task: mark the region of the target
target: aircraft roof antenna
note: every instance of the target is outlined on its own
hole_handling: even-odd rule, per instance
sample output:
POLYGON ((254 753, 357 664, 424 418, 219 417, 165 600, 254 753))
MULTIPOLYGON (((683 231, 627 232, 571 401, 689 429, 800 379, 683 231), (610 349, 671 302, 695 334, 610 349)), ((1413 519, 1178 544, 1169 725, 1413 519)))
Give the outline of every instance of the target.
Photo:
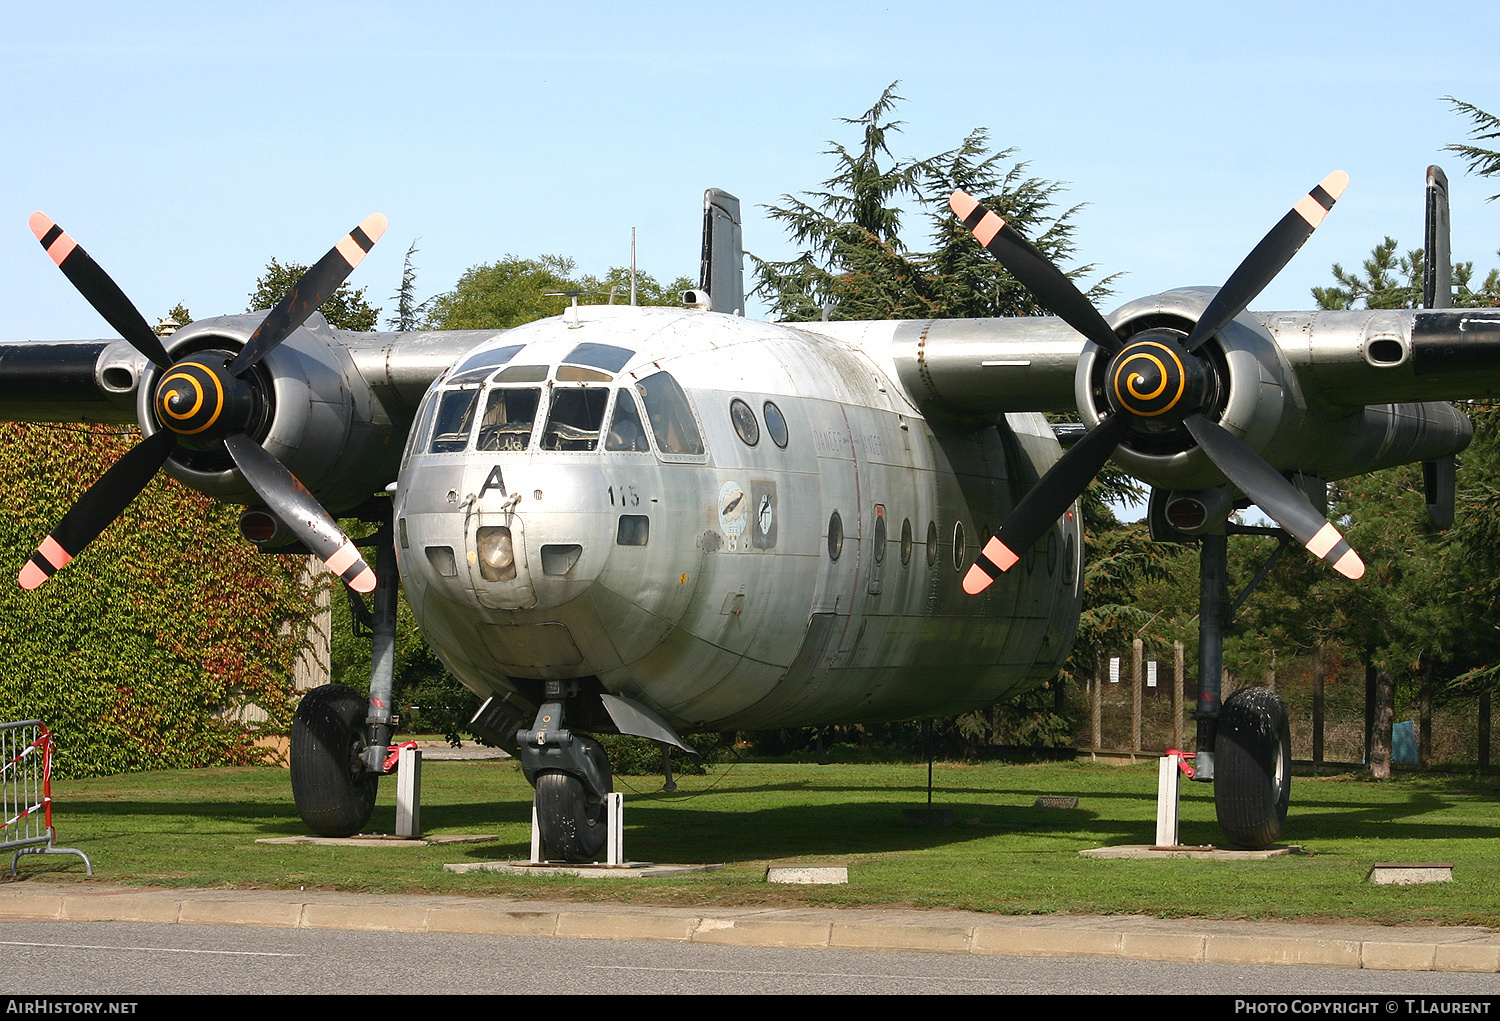
POLYGON ((636 227, 632 227, 631 232, 631 278, 630 305, 635 307, 638 303, 637 294, 636 238, 636 227))
MULTIPOLYGON (((568 329, 580 328, 582 324, 579 319, 578 306, 578 299, 580 295, 589 294, 602 294, 606 292, 598 291, 572 290, 570 291, 554 291, 542 292, 546 296, 562 296, 571 298, 572 319, 568 324, 568 329)), ((613 288, 609 294, 613 294, 613 288)))

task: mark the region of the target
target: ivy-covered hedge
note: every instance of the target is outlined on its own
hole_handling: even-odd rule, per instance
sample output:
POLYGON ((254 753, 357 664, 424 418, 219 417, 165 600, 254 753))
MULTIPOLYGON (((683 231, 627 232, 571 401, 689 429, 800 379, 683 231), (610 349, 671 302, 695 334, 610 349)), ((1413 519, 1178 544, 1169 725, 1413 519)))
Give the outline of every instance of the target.
MULTIPOLYGON (((79 558, 34 592, 24 592, 15 581, 0 582, 0 722, 39 717, 52 731, 58 744, 54 767, 57 776, 84 776, 153 769, 256 763, 266 756, 253 742, 262 734, 286 733, 296 704, 292 667, 305 641, 309 601, 300 558, 263 556, 236 534, 237 507, 220 505, 161 474, 79 558)), ((17 572, 38 544, 97 477, 140 438, 133 428, 0 423, 0 562, 17 572)))

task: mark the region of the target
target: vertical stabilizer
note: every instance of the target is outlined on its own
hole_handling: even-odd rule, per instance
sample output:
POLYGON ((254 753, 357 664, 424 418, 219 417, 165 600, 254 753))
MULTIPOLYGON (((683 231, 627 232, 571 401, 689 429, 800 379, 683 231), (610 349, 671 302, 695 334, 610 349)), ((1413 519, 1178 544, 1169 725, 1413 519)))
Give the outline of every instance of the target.
POLYGON ((699 287, 710 295, 712 310, 735 315, 743 315, 745 306, 743 270, 742 230, 739 199, 715 188, 705 191, 703 240, 699 287))
POLYGON ((1425 259, 1423 289, 1423 306, 1430 309, 1452 307, 1452 270, 1450 240, 1450 216, 1447 178, 1439 166, 1427 167, 1425 234, 1425 259))
MULTIPOLYGON (((1453 307, 1452 270, 1450 239, 1451 227, 1448 185, 1445 173, 1436 165, 1427 168, 1423 297, 1423 306, 1428 309, 1453 307)), ((1451 456, 1423 463, 1424 485, 1427 513, 1433 526, 1443 531, 1453 524, 1456 506, 1456 459, 1451 456)))

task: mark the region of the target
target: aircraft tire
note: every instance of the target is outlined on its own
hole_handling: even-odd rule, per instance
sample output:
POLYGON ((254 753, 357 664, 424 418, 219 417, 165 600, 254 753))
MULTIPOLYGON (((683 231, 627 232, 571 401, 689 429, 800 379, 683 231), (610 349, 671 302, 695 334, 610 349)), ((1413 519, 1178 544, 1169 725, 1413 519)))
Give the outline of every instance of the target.
POLYGON ((1291 743, 1285 706, 1275 693, 1265 688, 1242 688, 1230 695, 1223 704, 1216 735, 1214 788, 1216 812, 1221 830, 1232 845, 1257 850, 1273 844, 1282 832, 1289 803, 1291 768, 1291 743))
MULTIPOLYGON (((544 859, 576 862, 597 860, 607 842, 607 808, 604 799, 592 796, 583 781, 573 774, 555 771, 537 773, 535 794, 544 859)), ((585 752, 600 768, 606 787, 612 790, 612 778, 606 752, 594 739, 578 737, 585 745, 585 752)))
POLYGON ((366 745, 364 730, 367 702, 364 696, 346 686, 329 684, 311 690, 301 699, 293 720, 290 743, 290 770, 294 800, 301 818, 315 835, 346 838, 360 832, 372 815, 379 776, 365 771, 359 759, 366 745))

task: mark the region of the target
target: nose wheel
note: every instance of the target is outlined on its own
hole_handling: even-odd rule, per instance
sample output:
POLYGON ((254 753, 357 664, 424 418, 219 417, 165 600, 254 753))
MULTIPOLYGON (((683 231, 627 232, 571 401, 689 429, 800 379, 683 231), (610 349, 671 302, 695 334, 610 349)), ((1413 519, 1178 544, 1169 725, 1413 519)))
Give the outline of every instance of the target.
POLYGON ((535 788, 534 803, 536 824, 541 837, 541 859, 575 862, 594 861, 606 847, 608 832, 606 796, 612 792, 612 771, 605 750, 595 739, 572 733, 562 726, 567 696, 562 682, 548 682, 557 688, 552 700, 542 705, 530 730, 519 730, 516 735, 524 774, 535 788))
POLYGON ((574 862, 597 860, 605 848, 607 837, 607 808, 604 796, 612 789, 612 776, 606 753, 600 744, 591 738, 575 737, 573 742, 582 745, 581 753, 591 762, 594 772, 603 779, 604 792, 596 793, 578 776, 560 771, 538 773, 535 790, 536 819, 541 835, 544 859, 574 862))

